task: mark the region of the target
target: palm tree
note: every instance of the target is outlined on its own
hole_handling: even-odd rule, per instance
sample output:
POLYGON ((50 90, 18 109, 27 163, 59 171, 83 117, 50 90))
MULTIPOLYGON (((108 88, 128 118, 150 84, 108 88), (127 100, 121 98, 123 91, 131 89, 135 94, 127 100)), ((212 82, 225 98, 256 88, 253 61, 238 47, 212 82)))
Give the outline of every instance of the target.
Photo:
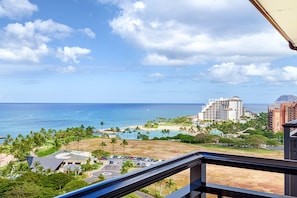
POLYGON ((117 143, 117 139, 116 138, 112 138, 110 143, 112 144, 112 151, 114 155, 114 144, 117 143))
MULTIPOLYGON (((2 154, 4 150, 4 147, 1 146, 0 149, 0 154, 2 154)), ((0 166, 1 166, 2 158, 1 156, 0 162, 0 166)))
POLYGON ((101 173, 98 177, 99 181, 100 182, 105 180, 105 176, 101 173))
POLYGON ((12 177, 14 172, 14 166, 15 166, 13 162, 11 161, 7 164, 5 172, 10 176, 8 177, 12 177))
POLYGON ((6 146, 11 144, 13 141, 13 139, 10 134, 7 134, 7 137, 5 139, 3 144, 6 146))
POLYGON ((122 165, 121 172, 121 174, 124 174, 128 172, 129 168, 133 167, 134 165, 132 161, 128 160, 126 161, 124 161, 122 165))
POLYGON ((54 143, 54 147, 56 148, 60 147, 60 143, 59 143, 58 139, 55 138, 54 143))
POLYGON ((79 150, 79 141, 80 143, 82 133, 80 129, 78 128, 77 127, 74 131, 74 135, 76 136, 77 146, 77 150, 79 150))
MULTIPOLYGON (((170 179, 166 181, 166 183, 165 187, 170 189, 176 185, 176 184, 173 180, 172 178, 168 178, 170 179)), ((170 193, 171 193, 171 192, 170 191, 170 193)))
POLYGON ((36 173, 41 173, 43 169, 43 167, 41 165, 40 161, 35 161, 33 165, 34 168, 36 173))
POLYGON ((103 151, 104 149, 103 150, 104 146, 108 146, 107 145, 103 140, 100 144, 102 148, 103 151))
POLYGON ((161 180, 155 183, 155 193, 157 196, 157 190, 156 186, 159 185, 159 195, 162 196, 162 186, 163 180, 161 180))
MULTIPOLYGON (((127 128, 122 132, 125 133, 131 133, 131 131, 129 127, 127 128)), ((125 136, 128 137, 128 136, 129 135, 125 136)))
POLYGON ((126 139, 124 139, 121 144, 123 147, 123 155, 125 155, 125 146, 129 144, 128 143, 126 139))
POLYGON ((104 124, 104 122, 102 121, 100 123, 101 129, 101 131, 104 124))
POLYGON ((162 135, 166 135, 165 134, 169 135, 170 130, 168 129, 164 129, 161 131, 162 135))
POLYGON ((67 146, 68 146, 70 142, 69 138, 67 138, 66 140, 65 138, 64 144, 66 148, 67 151, 67 146))

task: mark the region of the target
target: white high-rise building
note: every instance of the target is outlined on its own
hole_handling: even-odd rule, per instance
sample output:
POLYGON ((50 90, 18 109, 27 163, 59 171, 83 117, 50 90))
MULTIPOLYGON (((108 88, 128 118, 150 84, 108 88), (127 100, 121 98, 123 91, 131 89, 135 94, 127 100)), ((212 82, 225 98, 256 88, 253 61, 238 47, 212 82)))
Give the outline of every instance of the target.
POLYGON ((239 121, 241 116, 243 116, 244 112, 243 111, 242 100, 239 99, 239 97, 235 96, 231 98, 210 99, 208 104, 202 108, 202 110, 198 115, 199 120, 226 120, 239 121))

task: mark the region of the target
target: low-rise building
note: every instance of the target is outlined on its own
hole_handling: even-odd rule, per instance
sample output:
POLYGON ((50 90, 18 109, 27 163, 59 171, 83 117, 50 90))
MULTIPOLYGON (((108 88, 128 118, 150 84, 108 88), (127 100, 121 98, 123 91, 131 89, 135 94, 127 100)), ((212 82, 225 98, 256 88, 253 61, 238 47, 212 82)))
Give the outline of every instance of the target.
POLYGON ((61 150, 47 157, 43 157, 29 156, 26 157, 28 165, 32 170, 33 171, 37 171, 38 168, 42 167, 43 170, 47 170, 49 169, 52 171, 58 171, 65 172, 65 170, 69 170, 69 167, 72 168, 74 167, 68 165, 74 165, 79 166, 87 163, 88 159, 90 159, 90 164, 94 161, 92 156, 90 152, 77 151, 73 151, 61 150))

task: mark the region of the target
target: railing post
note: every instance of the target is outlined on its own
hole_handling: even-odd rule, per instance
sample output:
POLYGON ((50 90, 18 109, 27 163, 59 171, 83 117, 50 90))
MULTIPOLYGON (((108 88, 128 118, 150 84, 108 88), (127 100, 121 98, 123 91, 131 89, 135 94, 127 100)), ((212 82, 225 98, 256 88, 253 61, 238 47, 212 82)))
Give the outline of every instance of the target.
POLYGON ((190 197, 196 197, 205 198, 206 196, 205 192, 201 193, 197 191, 199 187, 204 186, 205 186, 206 182, 206 163, 201 163, 203 162, 197 164, 197 165, 190 168, 190 189, 191 193, 190 197))
MULTIPOLYGON (((297 120, 294 120, 287 123, 283 124, 284 130, 284 158, 286 159, 293 160, 297 160, 297 139, 296 134, 297 136, 297 129, 296 131, 297 125, 297 120), (291 130, 294 129, 296 130, 291 130)), ((293 196, 297 196, 297 190, 296 186, 297 182, 297 176, 295 175, 285 174, 285 195, 293 196)))

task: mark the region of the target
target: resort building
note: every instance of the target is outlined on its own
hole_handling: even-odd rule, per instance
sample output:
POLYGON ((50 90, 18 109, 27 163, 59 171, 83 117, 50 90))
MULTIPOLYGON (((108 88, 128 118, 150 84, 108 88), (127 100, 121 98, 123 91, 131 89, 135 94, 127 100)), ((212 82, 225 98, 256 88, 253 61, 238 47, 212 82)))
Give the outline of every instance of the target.
POLYGON ((283 131, 284 130, 282 126, 284 124, 293 120, 296 120, 297 118, 297 102, 293 101, 295 102, 289 102, 281 103, 279 106, 275 105, 270 106, 268 111, 269 127, 273 132, 283 131))
POLYGON ((219 121, 226 120, 239 121, 242 115, 243 117, 243 111, 242 100, 239 99, 239 97, 235 96, 232 98, 231 98, 210 99, 208 104, 202 108, 202 110, 198 115, 199 120, 215 120, 219 121))

